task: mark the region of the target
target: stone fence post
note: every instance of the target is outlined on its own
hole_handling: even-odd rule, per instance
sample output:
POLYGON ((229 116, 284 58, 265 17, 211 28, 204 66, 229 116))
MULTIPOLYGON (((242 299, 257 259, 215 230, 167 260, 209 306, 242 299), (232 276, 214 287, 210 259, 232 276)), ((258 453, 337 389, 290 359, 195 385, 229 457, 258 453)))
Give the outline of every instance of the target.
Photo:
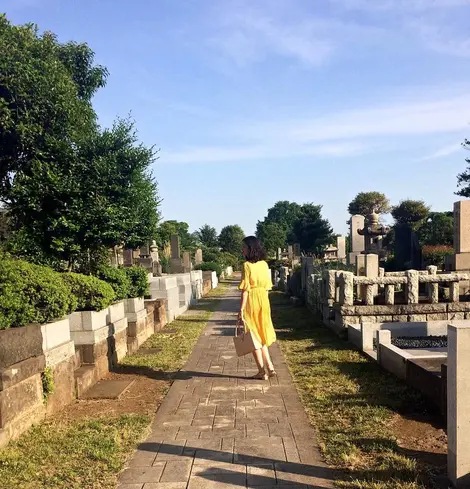
POLYGON ((448 475, 451 481, 457 489, 470 488, 470 452, 469 448, 470 430, 470 394, 469 383, 470 361, 470 326, 458 326, 448 325, 447 390, 447 420, 448 442, 448 475))
POLYGON ((419 304, 419 275, 418 271, 414 270, 410 270, 406 272, 407 282, 407 304, 419 304))
POLYGON ((351 272, 342 272, 339 279, 340 285, 340 305, 351 306, 354 304, 354 274, 351 272))

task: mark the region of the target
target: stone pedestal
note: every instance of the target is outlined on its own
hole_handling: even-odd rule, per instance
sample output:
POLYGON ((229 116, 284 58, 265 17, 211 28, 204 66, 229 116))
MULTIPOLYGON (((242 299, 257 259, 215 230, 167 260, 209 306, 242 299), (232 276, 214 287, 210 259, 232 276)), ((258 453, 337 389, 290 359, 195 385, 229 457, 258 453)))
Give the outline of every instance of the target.
POLYGON ((448 443, 448 474, 451 481, 457 489, 470 488, 470 451, 469 447, 470 433, 470 390, 468 386, 468 372, 470 372, 470 326, 457 326, 449 325, 448 330, 447 388, 447 421, 448 443))

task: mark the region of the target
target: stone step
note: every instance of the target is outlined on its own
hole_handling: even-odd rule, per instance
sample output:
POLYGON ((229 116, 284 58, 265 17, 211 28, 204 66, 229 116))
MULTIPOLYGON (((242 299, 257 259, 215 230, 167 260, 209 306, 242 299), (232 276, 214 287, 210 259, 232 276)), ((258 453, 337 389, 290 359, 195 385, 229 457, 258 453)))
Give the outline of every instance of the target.
POLYGON ((95 366, 91 365, 84 365, 77 369, 74 374, 75 378, 76 394, 78 399, 82 398, 83 394, 92 387, 96 384, 99 379, 98 376, 98 370, 95 366))

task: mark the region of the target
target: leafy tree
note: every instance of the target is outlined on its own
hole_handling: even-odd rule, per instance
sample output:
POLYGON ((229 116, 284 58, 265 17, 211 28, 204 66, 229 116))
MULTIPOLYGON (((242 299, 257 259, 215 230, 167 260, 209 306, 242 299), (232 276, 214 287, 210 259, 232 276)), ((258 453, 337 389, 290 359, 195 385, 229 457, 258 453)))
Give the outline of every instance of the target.
POLYGON ((433 246, 437 246, 441 245, 448 246, 453 246, 454 230, 454 220, 452 212, 432 212, 420 228, 418 232, 419 240, 422 245, 433 246))
POLYGON ((295 241, 299 243, 302 250, 309 253, 319 254, 327 246, 332 242, 333 236, 333 231, 328 221, 321 216, 322 205, 307 204, 301 205, 301 213, 293 227, 293 235, 295 241))
POLYGON ((257 229, 257 236, 260 240, 267 253, 274 254, 279 248, 283 248, 287 241, 287 237, 288 233, 286 227, 276 222, 258 222, 257 229))
POLYGON ((197 239, 202 246, 209 248, 216 248, 218 245, 218 239, 217 232, 215 228, 207 224, 203 225, 195 234, 197 239))
MULTIPOLYGON (((466 198, 470 197, 470 158, 466 158, 466 162, 469 167, 463 173, 459 174, 457 178, 458 182, 458 186, 460 189, 455 193, 458 195, 466 198)), ((465 149, 470 150, 470 140, 466 138, 462 145, 465 149)))
POLYGON ((294 202, 284 201, 278 201, 268 211, 267 215, 264 220, 257 223, 257 228, 256 235, 261 241, 268 252, 273 253, 280 247, 285 247, 287 243, 292 244, 295 240, 292 233, 294 225, 301 214, 301 205, 294 202))
POLYGON ((361 215, 366 216, 375 211, 380 214, 388 213, 390 210, 390 203, 388 198, 382 193, 373 191, 374 192, 361 192, 352 200, 348 206, 348 211, 350 215, 361 215))
POLYGON ((55 161, 57 166, 66 165, 74 158, 77 145, 96 131, 96 115, 91 105, 91 98, 98 88, 105 85, 107 73, 105 68, 93 64, 94 52, 85 44, 60 44, 52 33, 38 34, 38 28, 31 24, 23 26, 12 26, 4 15, 0 15, 0 106, 0 198, 8 204, 10 197, 9 192, 17 175, 22 173, 27 179, 37 175, 38 169, 45 161, 55 161))
POLYGON ((236 256, 240 255, 242 248, 242 242, 245 236, 243 231, 240 226, 236 225, 229 225, 222 229, 218 239, 221 250, 236 256))
POLYGON ((413 200, 403 200, 399 205, 394 207, 391 212, 393 217, 397 224, 406 224, 416 229, 417 223, 421 222, 428 217, 430 211, 430 207, 426 205, 423 201, 413 200))
POLYGON ((161 223, 161 224, 158 230, 158 235, 161 246, 164 246, 170 243, 172 235, 178 235, 180 238, 180 246, 182 251, 189 251, 194 252, 197 248, 197 243, 195 235, 191 234, 189 231, 189 224, 185 222, 181 222, 174 220, 169 220, 161 223))
POLYGON ((82 144, 67 163, 53 161, 36 161, 27 172, 19 171, 9 192, 10 198, 9 206, 16 230, 23 236, 23 253, 28 254, 34 249, 39 249, 43 254, 56 260, 67 262, 69 270, 82 254, 91 256, 103 248, 109 248, 122 244, 135 247, 154 236, 159 216, 158 207, 159 203, 156 184, 148 170, 154 158, 153 150, 137 144, 132 122, 119 120, 112 129, 97 133, 82 144))

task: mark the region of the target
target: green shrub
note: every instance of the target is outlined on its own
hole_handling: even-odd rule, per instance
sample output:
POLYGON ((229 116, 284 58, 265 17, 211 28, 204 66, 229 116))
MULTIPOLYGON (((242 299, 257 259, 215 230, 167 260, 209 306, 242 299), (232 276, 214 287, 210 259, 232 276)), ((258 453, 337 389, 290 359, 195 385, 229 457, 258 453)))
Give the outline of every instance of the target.
POLYGON ((149 293, 149 287, 148 274, 147 270, 141 267, 131 267, 123 269, 125 272, 131 283, 129 298, 146 297, 149 293))
POLYGON ((114 302, 115 297, 115 293, 111 285, 93 276, 82 275, 75 273, 63 273, 63 279, 69 286, 73 294, 77 300, 77 310, 82 311, 98 311, 104 309, 114 302))
POLYGON ((239 271, 241 268, 241 257, 238 257, 230 253, 226 252, 222 252, 221 251, 219 259, 215 261, 221 264, 222 268, 232 267, 234 271, 239 271))
POLYGON ((454 251, 453 246, 441 245, 437 245, 435 246, 429 245, 422 247, 422 253, 424 261, 429 265, 435 265, 443 269, 445 261, 445 257, 453 255, 454 251))
POLYGON ((98 272, 98 278, 108 283, 113 289, 115 293, 115 299, 118 301, 128 298, 130 293, 131 287, 131 282, 129 278, 124 269, 121 269, 109 266, 101 266, 98 272))
POLYGON ((63 317, 75 310, 77 302, 69 287, 62 278, 60 274, 45 266, 31 264, 23 260, 13 259, 3 254, 0 258, 0 329, 23 326, 32 323, 46 323, 63 317))
POLYGON ((209 271, 215 271, 219 277, 222 273, 222 268, 220 264, 219 263, 211 262, 206 262, 201 264, 200 264, 195 267, 196 270, 209 271))

